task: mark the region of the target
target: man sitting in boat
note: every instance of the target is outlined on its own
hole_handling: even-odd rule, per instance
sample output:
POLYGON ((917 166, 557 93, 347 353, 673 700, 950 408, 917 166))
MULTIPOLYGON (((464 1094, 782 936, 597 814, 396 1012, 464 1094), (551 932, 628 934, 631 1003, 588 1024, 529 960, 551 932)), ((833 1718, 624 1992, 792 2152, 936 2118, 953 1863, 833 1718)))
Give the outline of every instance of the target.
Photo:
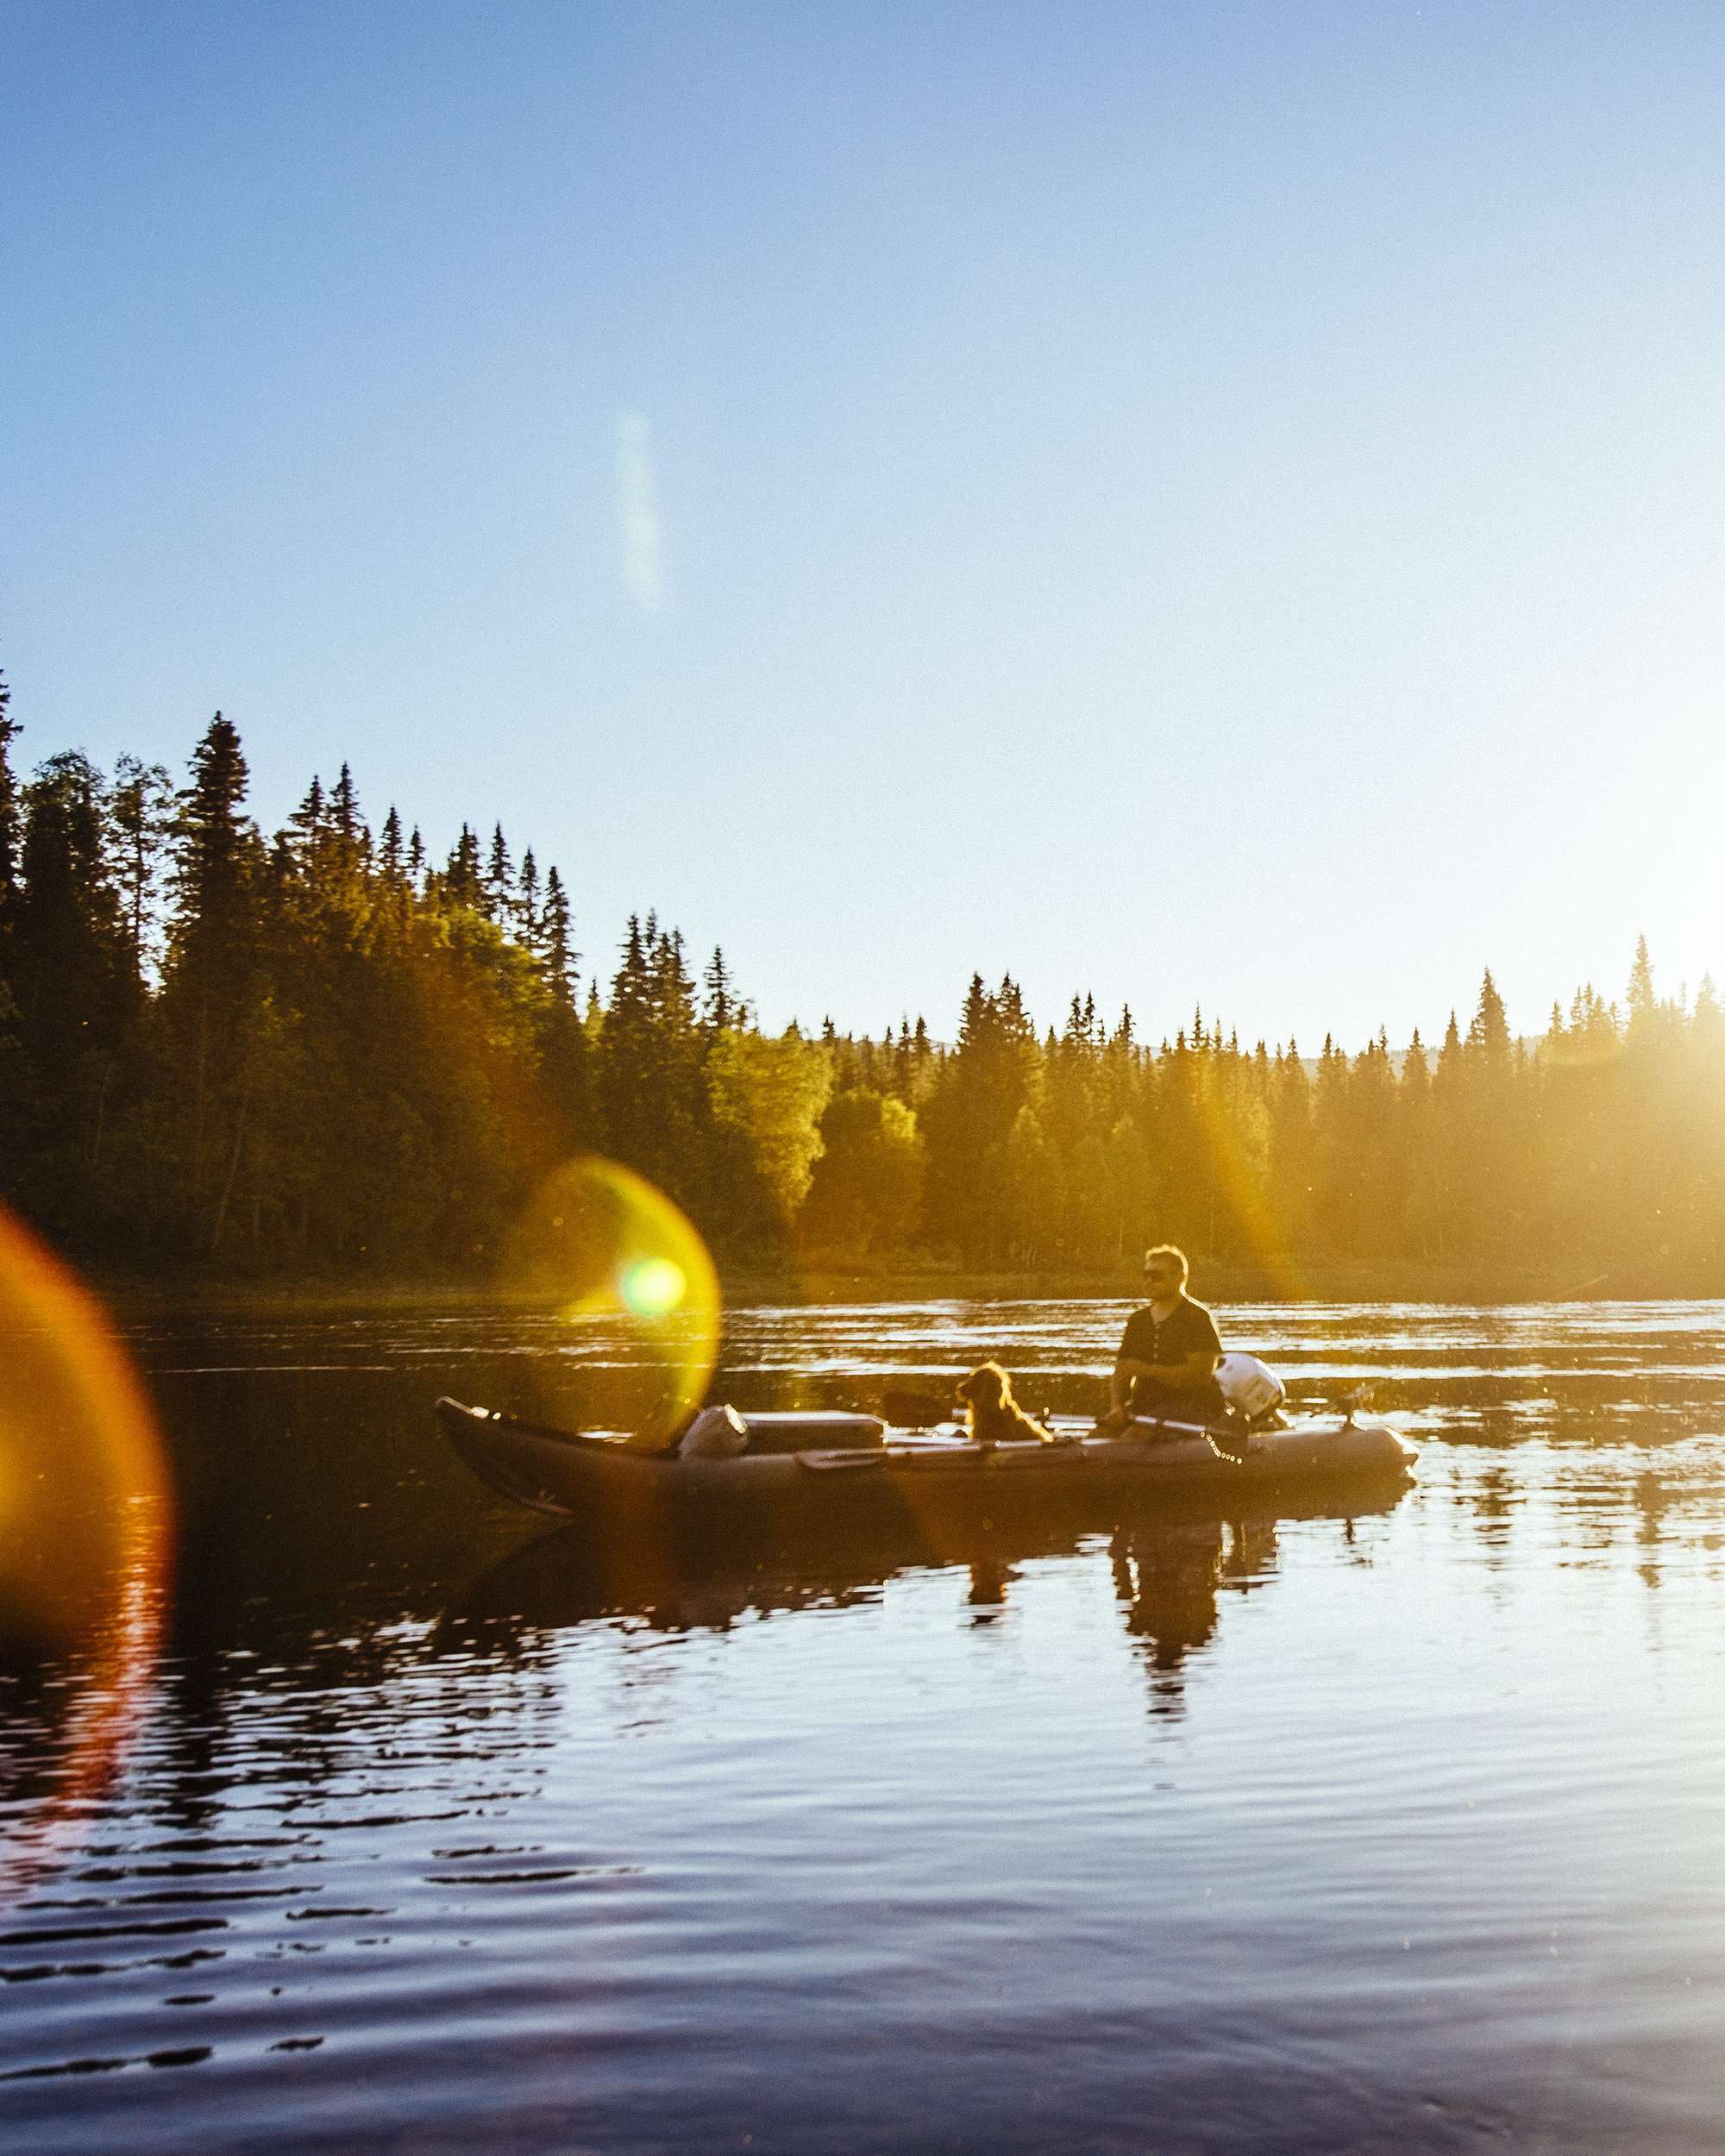
POLYGON ((1109 1411, 1102 1420, 1105 1426, 1120 1428, 1133 1416, 1204 1424, 1223 1421, 1226 1411, 1214 1375, 1223 1351, 1210 1310, 1185 1295, 1189 1265, 1182 1251, 1165 1244, 1146 1251, 1143 1270, 1151 1300, 1128 1319, 1111 1382, 1109 1411))

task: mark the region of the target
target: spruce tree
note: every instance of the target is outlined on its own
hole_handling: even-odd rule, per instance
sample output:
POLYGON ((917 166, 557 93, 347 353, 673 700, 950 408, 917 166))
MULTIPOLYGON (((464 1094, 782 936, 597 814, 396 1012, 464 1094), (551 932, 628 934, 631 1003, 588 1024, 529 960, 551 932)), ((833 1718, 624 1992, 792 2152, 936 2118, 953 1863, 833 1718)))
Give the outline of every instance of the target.
POLYGON ((715 946, 703 976, 704 1000, 701 1022, 709 1035, 724 1031, 735 1022, 737 1008, 721 946, 715 946))
POLYGON ((444 893, 450 905, 478 912, 485 911, 485 898, 477 837, 464 821, 457 843, 448 857, 444 881, 444 893))
POLYGON ((97 1214, 109 1210, 97 1184, 121 1063, 138 1015, 139 999, 127 931, 105 856, 103 780, 86 757, 76 751, 49 758, 22 789, 15 915, 14 988, 4 992, 0 1062, 14 1065, 5 1119, 14 1144, 22 1140, 16 1196, 60 1241, 83 1244, 97 1214))
POLYGON ((50 1089, 59 1094, 74 1084, 74 1063, 80 1054, 107 1050, 121 1022, 122 1001, 133 975, 122 910, 107 868, 104 846, 105 790, 99 774, 81 753, 65 751, 48 759, 22 791, 23 818, 16 909, 20 954, 18 1002, 39 1067, 50 1089))
POLYGON ((0 674, 0 982, 6 979, 5 939, 16 896, 18 865, 18 809, 16 784, 10 764, 10 745, 22 729, 10 713, 11 690, 0 674))
POLYGON ((329 821, 337 837, 353 845, 358 844, 361 822, 356 791, 348 763, 344 761, 341 767, 337 782, 329 799, 329 821))
POLYGON ((1653 1019, 1657 1011, 1653 977, 1646 936, 1638 937, 1635 955, 1628 981, 1626 1000, 1629 1026, 1633 1029, 1644 1025, 1653 1019))
POLYGON ((500 823, 495 824, 482 887, 483 911, 500 926, 507 930, 512 924, 515 912, 515 872, 500 823))
POLYGON ((14 1188, 17 1167, 28 1150, 22 1104, 27 1080, 16 1002, 15 927, 17 874, 18 812, 16 785, 10 762, 10 747, 22 728, 10 714, 10 688, 0 674, 0 1098, 13 1102, 13 1114, 0 1118, 0 1192, 14 1188))
POLYGON ((189 1185, 192 1192, 204 1190, 231 1140, 246 1025, 257 956, 256 897, 261 850, 255 829, 244 810, 248 774, 236 730, 217 711, 193 755, 191 783, 179 794, 172 881, 177 904, 170 937, 165 993, 167 1012, 180 1037, 191 1112, 189 1185))
POLYGON ((1484 975, 1475 1015, 1468 1032, 1468 1045, 1479 1052, 1484 1069, 1496 1078, 1508 1069, 1510 1054, 1510 1036, 1504 1006, 1488 967, 1484 975))
POLYGON ((255 829, 243 810, 249 776, 237 732, 218 711, 193 755, 191 782, 178 794, 172 885, 177 902, 173 943, 184 965, 200 962, 217 979, 220 962, 236 954, 250 925, 246 902, 257 842, 255 829))
POLYGON ((316 852, 326 829, 327 805, 320 777, 314 775, 305 794, 288 818, 287 854, 301 872, 309 874, 316 852))
POLYGON ((154 975, 160 953, 156 911, 164 867, 174 825, 174 792, 169 774, 160 764, 145 765, 137 757, 123 754, 117 759, 114 782, 107 795, 106 811, 114 875, 129 936, 135 981, 139 987, 154 975))
POLYGON ((513 909, 516 933, 527 948, 538 955, 543 955, 539 874, 533 849, 530 845, 524 853, 513 909))
POLYGON ((545 974, 555 1000, 573 1008, 576 994, 578 953, 573 949, 571 912, 559 869, 554 863, 547 873, 545 898, 541 925, 545 974))
POLYGON ((646 937, 639 917, 632 914, 628 921, 621 961, 612 983, 600 1036, 600 1094, 609 1149, 629 1165, 641 1165, 648 1144, 646 1093, 651 1060, 652 1006, 646 937))

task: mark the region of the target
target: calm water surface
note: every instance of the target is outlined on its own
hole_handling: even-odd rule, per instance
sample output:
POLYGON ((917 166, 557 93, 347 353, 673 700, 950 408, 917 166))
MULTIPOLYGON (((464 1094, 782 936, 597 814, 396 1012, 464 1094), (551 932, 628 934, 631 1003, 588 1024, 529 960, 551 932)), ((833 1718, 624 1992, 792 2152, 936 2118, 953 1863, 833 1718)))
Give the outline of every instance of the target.
MULTIPOLYGON (((0 2135, 19 2152, 358 2150, 1214 2151, 1725 2149, 1725 1303, 1463 1310, 1396 1306, 1233 1309, 1224 1324, 1310 1397, 1361 1375, 1423 1453, 1417 1488, 1375 1515, 884 1538, 627 1551, 510 1512, 444 1452, 426 1410, 436 1393, 576 1414, 628 1379, 619 1343, 515 1315, 133 1324, 172 1440, 179 1488, 177 1571, 153 1661, 131 1671, 136 1733, 106 1783, 64 1785, 98 1666, 13 1654, 0 1681, 0 1822, 14 1840, 57 1799, 62 1855, 0 1903, 0 2135)), ((723 1388, 742 1405, 855 1402, 1000 1355, 1034 1406, 1095 1406, 1125 1306, 1021 1302, 737 1313, 723 1388)))

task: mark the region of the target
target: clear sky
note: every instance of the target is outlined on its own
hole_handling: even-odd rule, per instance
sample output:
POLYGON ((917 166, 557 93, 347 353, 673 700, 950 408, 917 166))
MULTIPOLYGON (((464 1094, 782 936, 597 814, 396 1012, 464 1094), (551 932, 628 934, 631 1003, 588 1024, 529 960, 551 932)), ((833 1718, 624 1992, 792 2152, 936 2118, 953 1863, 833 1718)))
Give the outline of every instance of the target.
POLYGON ((0 0, 0 648, 28 762, 66 745, 183 762, 217 705, 241 727, 266 828, 346 757, 374 821, 393 800, 444 851, 464 816, 563 868, 584 948, 609 973, 625 915, 651 907, 727 957, 763 1017, 875 1030, 908 1009, 950 1036, 968 976, 1013 971, 1044 1025, 1082 989, 1159 1037, 1201 1002, 1255 1038, 1432 1035, 1491 965, 1520 1031, 1586 978, 1617 995, 1644 931, 1665 992, 1725 963, 1725 10, 1708 5, 979 5, 172 4, 0 0))

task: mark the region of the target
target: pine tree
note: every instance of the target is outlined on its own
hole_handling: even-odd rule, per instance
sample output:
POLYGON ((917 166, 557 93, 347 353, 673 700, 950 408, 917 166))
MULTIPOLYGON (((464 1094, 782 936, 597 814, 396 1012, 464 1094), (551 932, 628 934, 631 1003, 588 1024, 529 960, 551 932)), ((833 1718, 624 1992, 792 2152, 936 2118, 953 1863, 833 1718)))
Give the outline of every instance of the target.
POLYGON ((514 906, 514 916, 518 935, 529 949, 543 956, 541 906, 538 869, 532 848, 529 846, 524 853, 514 906))
POLYGON ((314 856, 326 830, 327 805, 321 780, 315 774, 304 796, 290 816, 286 851, 300 873, 310 873, 314 856))
POLYGON ((349 765, 344 761, 341 767, 336 786, 330 797, 329 809, 330 824, 336 837, 349 845, 357 846, 362 824, 356 792, 349 765))
POLYGON ((1508 1069, 1510 1050, 1510 1037, 1504 1007, 1489 968, 1484 974, 1476 1012, 1468 1034, 1468 1045, 1480 1053, 1486 1070, 1496 1079, 1508 1069))
POLYGON ((489 918, 507 930, 514 918, 515 873, 500 823, 495 825, 481 889, 481 906, 489 918))
POLYGON ((1036 1033, 1017 983, 1007 974, 994 995, 986 991, 979 975, 973 975, 962 1012, 957 1047, 942 1066, 920 1112, 927 1144, 926 1204, 931 1237, 983 1261, 1003 1253, 1010 1238, 1013 1208, 1006 1150, 1020 1110, 1031 1102, 1039 1056, 1036 1033))
POLYGON ((448 857, 443 886, 448 902, 452 906, 484 912, 485 897, 477 837, 465 821, 456 845, 448 857))
POLYGON ((737 1006, 721 947, 716 945, 703 975, 704 1000, 701 1022, 710 1035, 728 1030, 737 1020, 737 1006))
POLYGON ((22 792, 23 822, 16 908, 20 953, 18 1002, 39 1068, 52 1091, 63 1092, 74 1082, 73 1066, 79 1055, 111 1047, 133 975, 121 907, 108 872, 104 845, 105 789, 96 768, 78 752, 63 752, 48 759, 22 792))
POLYGON ((555 1001, 574 1009, 576 995, 578 953, 573 949, 571 913, 560 871, 554 863, 547 873, 545 901, 541 922, 544 972, 555 1001))
POLYGON ((1658 1012, 1653 971, 1646 937, 1639 937, 1628 982, 1626 1001, 1630 1028, 1634 1030, 1650 1023, 1658 1012))
POLYGON ((0 678, 0 1196, 18 1197, 18 1180, 31 1151, 30 1102, 31 1081, 22 1038, 22 1021, 15 997, 16 801, 7 750, 17 728, 7 722, 5 683, 0 678))
POLYGON ((1468 1108, 1466 1058, 1455 1011, 1452 1009, 1433 1074, 1432 1097, 1432 1231, 1440 1257, 1464 1249, 1471 1210, 1465 1184, 1465 1120, 1468 1108))
POLYGON ((178 903, 175 945, 182 958, 191 952, 210 962, 233 955, 249 924, 245 905, 257 843, 255 828, 242 812, 249 777, 236 730, 217 712, 194 754, 191 783, 179 793, 172 886, 178 903))
POLYGON ((166 991, 168 1012, 184 1038, 182 1069, 189 1087, 191 1113, 189 1185, 193 1193, 204 1191, 230 1141, 237 1147, 233 1123, 243 1129, 240 1072, 257 953, 256 899, 260 849, 255 828, 243 812, 248 775, 237 731, 218 711, 193 755, 191 783, 179 795, 172 885, 178 906, 170 935, 166 991))
POLYGON ((650 1110, 645 1098, 651 1062, 652 1000, 647 938, 639 916, 631 915, 628 921, 621 962, 612 980, 600 1037, 601 1100, 609 1149, 628 1164, 641 1165, 649 1148, 650 1110))
POLYGON ((122 755, 116 761, 115 780, 105 799, 110 844, 115 864, 115 878, 130 940, 135 981, 139 988, 154 975, 160 954, 156 913, 164 865, 174 825, 174 792, 169 773, 159 764, 147 766, 133 755, 122 755))
POLYGON ((116 1075, 139 1012, 139 996, 129 940, 105 855, 104 783, 87 758, 74 751, 50 757, 22 790, 21 839, 15 900, 14 988, 7 993, 6 1061, 17 1063, 6 1118, 14 1143, 22 1137, 23 1188, 16 1194, 64 1241, 80 1242, 100 1204, 99 1172, 116 1075))
POLYGON ((11 690, 0 674, 0 985, 7 981, 6 939, 15 903, 18 868, 18 810, 16 785, 10 764, 10 745, 22 729, 10 715, 11 690))

